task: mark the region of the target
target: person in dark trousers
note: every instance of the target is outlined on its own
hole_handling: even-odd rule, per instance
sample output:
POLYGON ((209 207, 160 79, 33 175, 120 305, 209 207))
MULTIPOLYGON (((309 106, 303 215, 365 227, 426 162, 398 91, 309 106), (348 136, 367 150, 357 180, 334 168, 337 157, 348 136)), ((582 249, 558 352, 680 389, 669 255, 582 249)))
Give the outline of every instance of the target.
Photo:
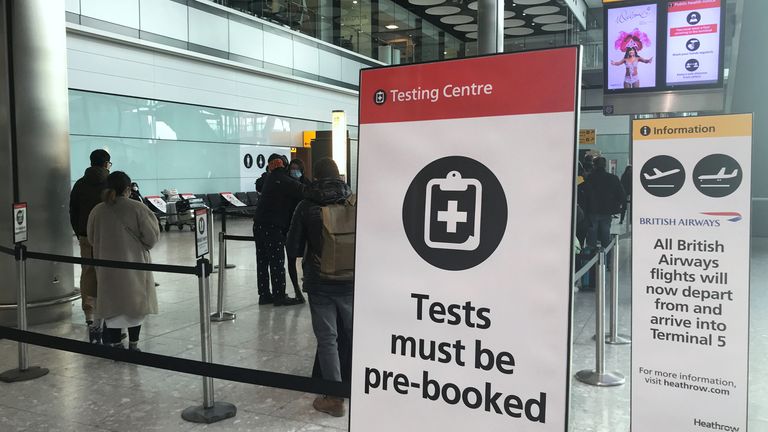
MULTIPOLYGON (((322 208, 330 204, 343 203, 351 196, 351 189, 340 177, 338 168, 335 162, 327 157, 315 162, 313 173, 316 180, 308 187, 307 196, 298 206, 293 216, 287 242, 289 257, 303 256, 304 289, 308 294, 313 328, 317 341, 317 348, 321 372, 324 379, 338 382, 342 381, 340 350, 344 345, 351 347, 353 295, 353 279, 352 275, 347 279, 327 279, 323 277, 320 269, 323 246, 323 231, 322 208), (338 341, 341 336, 344 340, 338 341)), ((337 417, 343 416, 345 411, 343 398, 320 396, 313 401, 313 408, 337 417)))
MULTIPOLYGON (((90 167, 86 169, 84 175, 76 181, 70 195, 69 210, 71 226, 78 239, 81 258, 93 258, 93 247, 87 236, 87 225, 89 216, 94 207, 102 202, 102 194, 107 187, 107 179, 110 167, 112 166, 110 154, 102 149, 96 149, 90 155, 90 167)), ((101 343, 101 323, 94 323, 94 310, 96 305, 97 289, 96 269, 92 266, 82 265, 81 269, 80 286, 82 305, 89 333, 89 342, 94 343, 101 343)))
MULTIPOLYGON (((288 272, 294 291, 294 297, 303 303, 305 300, 298 281, 297 262, 298 257, 291 257, 289 253, 287 266, 288 272)), ((304 162, 300 159, 292 159, 288 166, 288 170, 291 177, 297 180, 306 187, 310 185, 311 181, 305 176, 305 169, 304 162)), ((293 216, 293 210, 289 213, 293 216)))
POLYGON ((289 227, 292 211, 303 197, 304 191, 304 186, 289 176, 284 162, 278 154, 272 154, 268 159, 268 163, 270 174, 266 177, 258 206, 255 212, 253 230, 256 245, 257 263, 257 280, 260 305, 272 303, 276 306, 291 305, 302 303, 302 299, 290 298, 286 296, 285 265, 285 237, 289 227), (272 291, 270 292, 270 278, 272 283, 272 291))
POLYGON ((624 223, 625 218, 627 214, 627 210, 630 209, 630 219, 631 217, 631 205, 632 183, 632 166, 628 164, 620 179, 623 188, 627 196, 627 198, 623 209, 621 215, 620 223, 624 223))
POLYGON ((592 172, 586 180, 584 186, 586 212, 590 221, 590 226, 587 237, 587 244, 589 248, 594 250, 599 242, 603 247, 607 247, 611 242, 610 228, 613 215, 620 213, 626 201, 626 195, 618 177, 606 171, 607 162, 605 158, 599 157, 594 159, 594 167, 592 172))

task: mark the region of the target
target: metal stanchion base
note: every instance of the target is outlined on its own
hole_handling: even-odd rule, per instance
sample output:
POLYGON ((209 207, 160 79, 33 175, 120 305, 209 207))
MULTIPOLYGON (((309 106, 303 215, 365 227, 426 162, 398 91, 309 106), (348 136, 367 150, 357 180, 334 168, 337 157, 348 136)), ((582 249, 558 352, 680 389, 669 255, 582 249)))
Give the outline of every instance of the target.
POLYGON ((594 370, 581 370, 575 374, 575 378, 582 382, 591 385, 603 387, 623 385, 625 383, 625 379, 623 375, 617 372, 605 372, 603 375, 599 374, 594 370))
POLYGON ((184 420, 191 422, 209 424, 224 420, 235 416, 237 412, 236 406, 232 404, 224 402, 215 402, 213 406, 209 408, 204 408, 203 405, 190 407, 184 410, 181 415, 184 420))
POLYGON ((10 370, 0 374, 0 381, 8 383, 27 381, 43 377, 49 373, 49 369, 33 366, 25 370, 17 369, 10 370))
POLYGON ((220 314, 218 312, 211 314, 211 321, 216 322, 231 321, 236 319, 236 314, 231 312, 226 311, 220 314))

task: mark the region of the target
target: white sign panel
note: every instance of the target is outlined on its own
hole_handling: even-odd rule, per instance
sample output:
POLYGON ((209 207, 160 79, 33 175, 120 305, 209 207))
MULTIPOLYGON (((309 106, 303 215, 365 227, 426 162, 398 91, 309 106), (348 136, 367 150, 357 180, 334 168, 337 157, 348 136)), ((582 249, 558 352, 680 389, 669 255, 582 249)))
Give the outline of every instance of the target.
POLYGON ((633 121, 633 162, 638 169, 633 180, 632 299, 632 432, 721 430, 747 431, 748 350, 749 308, 752 115, 740 115, 644 120, 633 121))
POLYGON ((721 25, 721 0, 683 0, 670 2, 668 10, 667 39, 667 68, 666 75, 667 85, 715 84, 719 82, 721 25))
POLYGON ((161 197, 159 196, 145 196, 146 200, 154 207, 159 211, 163 213, 167 213, 167 204, 165 200, 161 197))
POLYGON ((27 203, 14 203, 12 207, 13 213, 14 239, 14 243, 20 243, 28 240, 27 229, 27 203))
POLYGON ((200 258, 209 253, 209 245, 208 241, 209 235, 208 230, 209 230, 207 218, 207 208, 195 209, 195 228, 196 250, 196 257, 200 258))
POLYGON ((220 194, 223 198, 234 206, 239 207, 244 207, 247 205, 244 203, 234 196, 234 194, 230 192, 221 192, 220 194))
POLYGON ((288 147, 262 146, 256 145, 240 145, 240 191, 255 191, 255 181, 266 171, 267 165, 267 161, 270 155, 275 153, 284 156, 290 161, 291 157, 290 148, 288 147))
POLYGON ((568 399, 572 241, 571 223, 575 164, 578 51, 577 47, 369 70, 362 71, 357 229, 352 390, 350 429, 355 432, 402 431, 565 431, 568 399), (554 168, 542 177, 538 164, 517 164, 510 170, 508 164, 536 142, 536 154, 554 168), (535 188, 522 179, 538 179, 535 188))

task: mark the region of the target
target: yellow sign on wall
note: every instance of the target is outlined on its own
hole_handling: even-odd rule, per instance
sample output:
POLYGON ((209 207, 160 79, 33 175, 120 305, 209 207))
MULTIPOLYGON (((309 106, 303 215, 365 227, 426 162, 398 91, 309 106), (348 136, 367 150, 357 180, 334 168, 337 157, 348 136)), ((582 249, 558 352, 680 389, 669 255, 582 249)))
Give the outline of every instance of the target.
POLYGON ((311 146, 311 141, 316 138, 316 131, 303 131, 303 147, 308 148, 312 147, 311 146))
POLYGON ((579 134, 579 145, 592 145, 596 144, 596 133, 595 129, 580 129, 579 134))

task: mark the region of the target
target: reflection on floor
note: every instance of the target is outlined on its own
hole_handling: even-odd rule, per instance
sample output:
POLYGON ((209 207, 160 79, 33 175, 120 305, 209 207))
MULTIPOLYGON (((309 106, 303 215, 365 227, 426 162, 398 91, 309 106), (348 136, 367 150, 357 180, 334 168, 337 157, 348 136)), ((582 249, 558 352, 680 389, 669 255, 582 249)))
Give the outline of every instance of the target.
MULTIPOLYGON (((201 378, 34 347, 30 347, 32 364, 50 368, 51 374, 35 381, 13 384, 0 384, 0 431, 187 431, 210 430, 233 431, 338 431, 347 429, 348 417, 334 418, 315 411, 311 405, 314 395, 215 380, 216 399, 236 404, 239 412, 235 418, 211 425, 194 425, 181 420, 180 411, 201 401, 201 378)), ((307 305, 286 307, 258 306, 255 285, 255 257, 252 243, 231 242, 228 247, 229 261, 237 265, 236 269, 228 270, 226 308, 239 314, 235 322, 213 323, 214 361, 225 364, 309 376, 316 346, 307 305)), ((195 277, 172 275, 156 275, 161 314, 150 318, 143 329, 140 347, 145 351, 193 359, 200 359, 197 284, 195 277)), ((768 304, 768 292, 765 288, 768 272, 768 239, 755 239, 753 243, 750 366, 750 431, 768 431, 768 314, 760 313, 768 304)), ((629 430, 629 384, 612 388, 596 388, 573 380, 569 431, 624 432, 629 430)), ((580 292, 575 295, 572 372, 594 367, 594 293, 580 292)), ((163 233, 161 243, 152 251, 155 262, 188 265, 193 263, 193 239, 190 231, 163 233)), ((71 321, 35 326, 33 330, 49 334, 85 340, 86 332, 78 301, 74 306, 71 321)), ((620 328, 622 333, 629 333, 629 241, 622 241, 620 328)), ((630 346, 608 346, 606 350, 607 370, 616 370, 629 377, 630 346)), ((0 340, 0 371, 16 366, 15 343, 0 340)), ((232 234, 250 235, 250 223, 244 219, 228 224, 232 234)), ((216 303, 215 276, 212 280, 212 304, 216 303)))

